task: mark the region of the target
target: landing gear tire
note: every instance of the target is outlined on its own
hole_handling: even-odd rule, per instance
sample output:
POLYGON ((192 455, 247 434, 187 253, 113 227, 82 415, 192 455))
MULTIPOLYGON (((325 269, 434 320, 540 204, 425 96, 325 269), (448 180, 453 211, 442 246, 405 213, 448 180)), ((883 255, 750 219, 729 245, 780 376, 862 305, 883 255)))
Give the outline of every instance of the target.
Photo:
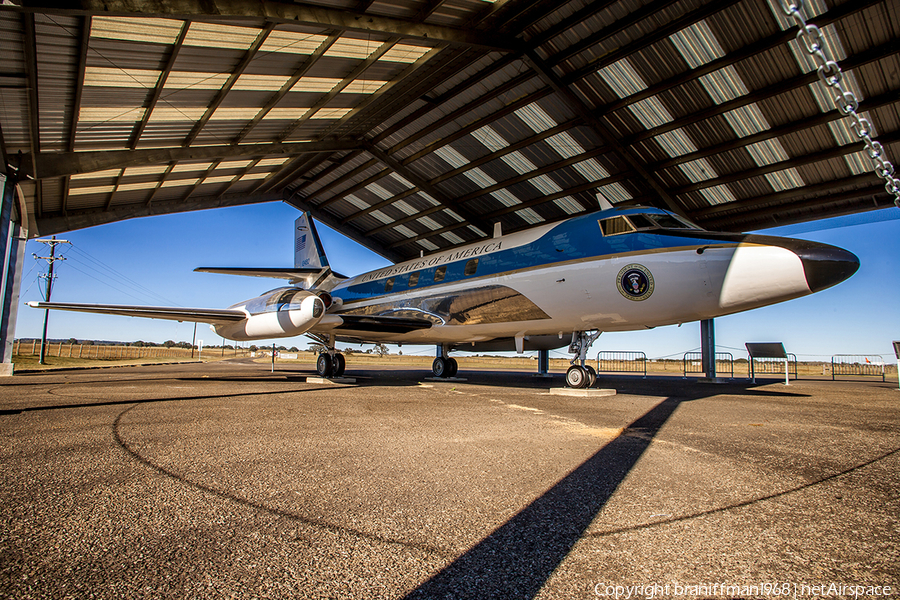
POLYGON ((432 368, 432 372, 435 377, 440 378, 448 377, 450 366, 447 360, 442 357, 438 357, 433 361, 432 368))
POLYGON ((328 354, 322 353, 318 357, 316 365, 316 369, 319 376, 328 378, 332 376, 333 363, 331 358, 328 354))
POLYGON ((575 389, 582 389, 588 386, 590 379, 589 370, 578 365, 573 365, 566 371, 566 383, 568 387, 575 389))
POLYGON ((589 381, 586 387, 590 388, 594 387, 597 380, 597 374, 593 367, 585 364, 584 368, 587 372, 589 377, 589 381))
POLYGON ((444 360, 446 360, 447 366, 447 372, 445 376, 449 378, 455 377, 458 371, 458 362, 453 358, 448 358, 444 360))
POLYGON ((343 355, 338 353, 334 355, 333 360, 333 366, 332 368, 334 377, 340 377, 344 374, 346 366, 346 360, 343 355))

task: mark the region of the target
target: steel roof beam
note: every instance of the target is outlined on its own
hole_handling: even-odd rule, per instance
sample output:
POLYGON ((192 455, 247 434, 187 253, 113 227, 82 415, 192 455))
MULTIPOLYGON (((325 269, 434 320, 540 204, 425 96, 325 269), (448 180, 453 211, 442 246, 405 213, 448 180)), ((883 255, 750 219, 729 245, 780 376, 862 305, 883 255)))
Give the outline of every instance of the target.
MULTIPOLYGON (((701 224, 717 218, 726 219, 737 216, 743 211, 766 208, 772 205, 802 199, 811 195, 823 194, 841 187, 854 187, 858 188, 872 184, 874 180, 874 174, 867 173, 851 176, 843 179, 825 181, 758 197, 745 199, 706 207, 692 211, 689 217, 701 224)), ((885 186, 881 185, 882 191, 885 186)))
MULTIPOLYGON (((335 86, 328 92, 322 95, 304 114, 289 125, 275 138, 279 141, 283 141, 293 134, 300 126, 328 104, 333 98, 354 81, 400 40, 393 38, 384 42, 335 86)), ((290 184, 290 178, 295 170, 293 165, 288 164, 268 178, 264 179, 251 191, 255 192, 262 191, 270 191, 279 187, 285 187, 290 184)))
POLYGON ((533 48, 545 43, 576 25, 580 24, 586 19, 594 16, 616 3, 619 0, 601 0, 596 2, 592 2, 577 11, 534 37, 529 39, 528 42, 533 48))
MULTIPOLYGON (((703 148, 697 151, 668 159, 648 165, 648 169, 656 171, 673 167, 696 160, 743 148, 757 143, 764 140, 779 138, 796 132, 805 131, 821 125, 847 118, 841 112, 834 110, 825 113, 821 113, 784 125, 770 128, 755 134, 735 139, 712 146, 703 148)), ((860 101, 857 113, 862 113, 900 102, 896 90, 866 100, 860 101)))
MULTIPOLYGON (((791 158, 752 169, 748 169, 672 189, 673 195, 680 195, 713 187, 745 180, 771 173, 781 171, 851 154, 864 150, 866 146, 861 141, 805 155, 791 158)), ((878 141, 884 145, 900 141, 900 130, 888 133, 883 133, 878 136, 878 141)), ((875 177, 873 164, 873 172, 871 176, 875 177)))
MULTIPOLYGON (((401 160, 399 164, 405 167, 438 148, 448 144, 493 121, 517 110, 521 107, 553 92, 548 88, 543 88, 532 94, 520 99, 487 117, 477 120, 462 128, 453 134, 434 142, 418 152, 401 160)), ((338 194, 324 200, 318 206, 326 206, 384 176, 383 172, 371 177, 365 181, 358 183, 352 187, 342 191, 338 194)), ((343 180, 348 179, 365 169, 370 167, 375 163, 371 161, 343 176, 343 180)), ((316 197, 339 182, 335 181, 311 194, 308 199, 316 197)))
MULTIPOLYGON (((331 141, 261 144, 233 145, 105 151, 61 152, 38 153, 37 158, 37 172, 41 178, 49 178, 88 173, 110 169, 161 164, 183 160, 210 160, 228 158, 263 156, 293 156, 306 153, 331 152, 359 149, 361 145, 359 141, 350 140, 346 141, 331 141)), ((35 177, 34 156, 25 154, 22 167, 23 173, 35 177)))
MULTIPOLYGON (((496 210, 485 214, 485 216, 492 219, 516 212, 525 208, 532 208, 572 194, 584 192, 597 187, 598 182, 590 182, 584 184, 516 205, 496 210)), ((411 238, 392 243, 387 247, 395 248, 456 230, 465 224, 460 223, 449 226, 411 238)), ((585 209, 579 212, 562 216, 557 219, 543 221, 541 225, 552 222, 561 221, 579 215, 587 214, 601 210, 598 204, 594 209, 585 209)), ((625 177, 622 173, 604 180, 605 184, 622 181, 625 177)), ((384 226, 368 232, 374 234, 383 231, 390 226, 384 226)), ((407 222, 411 219, 403 219, 402 222, 397 220, 397 225, 407 222)), ((416 215, 416 218, 423 215, 416 215)))
POLYGON ((494 32, 483 32, 472 29, 433 25, 412 20, 376 15, 317 5, 275 2, 268 0, 249 2, 245 0, 71 0, 63 10, 57 0, 24 0, 23 7, 13 6, 9 8, 31 12, 172 18, 191 20, 259 20, 270 23, 300 25, 366 33, 374 33, 479 49, 484 51, 521 52, 521 43, 515 38, 494 32))
MULTIPOLYGON (((691 114, 654 128, 641 131, 625 138, 624 143, 631 144, 650 139, 659 135, 697 123, 747 105, 779 95, 804 86, 819 80, 816 70, 796 77, 784 80, 775 84, 729 101, 714 105, 706 109, 692 112, 691 114)), ((838 61, 841 70, 845 72, 900 52, 900 39, 895 39, 886 43, 852 55, 842 61, 838 61)))
POLYGON ((468 78, 458 84, 438 97, 433 99, 424 98, 426 104, 381 132, 371 140, 375 143, 379 142, 419 119, 461 93, 474 86, 484 79, 491 76, 518 58, 512 54, 501 58, 490 65, 476 77, 468 78))
MULTIPOLYGON (((23 45, 27 85, 27 111, 29 123, 29 143, 32 156, 40 151, 40 136, 38 86, 36 47, 36 36, 34 15, 28 14, 22 14, 23 30, 23 45)), ((39 217, 42 213, 42 187, 39 181, 35 188, 35 214, 39 217)), ((21 164, 18 175, 19 180, 24 178, 24 174, 21 164)))
MULTIPOLYGON (((785 31, 776 33, 751 43, 710 62, 662 81, 632 95, 596 108, 597 114, 607 114, 697 79, 705 75, 767 51, 786 43, 796 37, 796 29, 792 28, 785 31)), ((684 28, 713 14, 711 7, 718 9, 719 5, 714 4, 690 13, 676 22, 677 26, 669 26, 593 61, 588 65, 566 75, 562 80, 571 84, 638 51, 650 43, 654 43, 684 28)), ((849 2, 836 7, 816 17, 815 22, 820 28, 835 22, 884 0, 861 0, 857 2, 849 2)))
MULTIPOLYGON (((827 216, 831 217, 871 210, 894 208, 893 197, 885 191, 884 186, 878 184, 863 188, 842 191, 822 197, 800 200, 792 200, 786 204, 783 194, 754 198, 748 201, 763 207, 726 216, 698 221, 702 225, 711 230, 743 231, 780 226, 809 221, 809 216, 797 213, 804 211, 821 213, 824 207, 831 205, 845 205, 839 209, 835 207, 829 208, 827 216), (772 209, 779 209, 777 214, 772 209), (782 201, 774 204, 778 199, 782 201)), ((830 181, 830 188, 841 185, 843 181, 830 181)))
POLYGON ((190 26, 190 22, 185 21, 182 25, 179 35, 171 49, 165 65, 161 73, 156 86, 150 99, 147 103, 143 116, 140 122, 136 124, 129 140, 128 147, 131 149, 135 149, 140 138, 150 119, 152 112, 155 108, 161 96, 168 78, 174 66, 175 62, 182 47, 190 26))
POLYGON ((412 170, 391 157, 373 144, 365 142, 365 147, 367 151, 395 172, 440 203, 444 209, 451 209, 465 219, 467 223, 459 223, 460 227, 471 224, 486 232, 491 231, 492 225, 471 211, 446 196, 442 190, 417 174, 412 170))
MULTIPOLYGON (((617 20, 609 25, 550 57, 547 61, 548 65, 554 66, 615 35, 634 25, 655 15, 659 12, 677 2, 679 0, 657 0, 645 5, 636 10, 629 12, 627 16, 617 20)), ((713 4, 725 4, 726 0, 719 0, 713 4)), ((739 0, 727 0, 731 4, 739 0)))
POLYGON ((392 250, 381 244, 372 238, 361 233, 355 228, 344 226, 329 213, 307 203, 301 199, 291 198, 283 200, 288 204, 300 210, 309 212, 317 221, 325 224, 367 248, 373 251, 394 263, 400 262, 409 258, 392 250))
MULTIPOLYGON (((75 150, 78 117, 83 91, 90 37, 91 23, 91 16, 82 18, 79 48, 78 67, 75 84, 75 96, 72 105, 72 112, 70 116, 69 137, 66 149, 70 152, 75 150)), ((66 175, 63 179, 62 192, 62 211, 65 215, 67 209, 68 195, 70 184, 70 177, 66 175)))
MULTIPOLYGON (((740 0, 723 0, 719 2, 713 2, 686 14, 649 34, 640 36, 636 41, 606 53, 585 65, 565 75, 562 80, 570 84, 582 78, 664 39, 681 30, 720 12, 740 0)), ((621 31, 620 22, 616 22, 592 37, 593 41, 589 46, 585 46, 583 50, 592 45, 599 44, 621 31)), ((547 64, 555 67, 570 56, 564 51, 548 58, 547 64)), ((626 27, 636 24, 631 17, 626 17, 626 27)))
MULTIPOLYGON (((535 177, 553 172, 559 169, 605 153, 609 150, 605 148, 598 148, 580 155, 519 175, 513 178, 459 197, 453 200, 453 209, 465 203, 487 195, 494 191, 506 188, 512 185, 530 180, 535 177)), ((628 179, 629 172, 622 172, 600 180, 586 183, 551 195, 543 195, 538 199, 527 201, 508 207, 512 212, 543 203, 577 192, 599 187, 628 179)), ((417 214, 397 220, 391 224, 380 226, 372 230, 372 233, 378 233, 396 225, 402 224, 439 211, 442 207, 432 207, 417 214)), ((501 209, 501 214, 507 214, 501 209)))
POLYGON ((283 199, 282 194, 262 194, 254 195, 238 193, 227 195, 221 198, 199 197, 186 201, 182 199, 158 201, 151 205, 143 204, 132 204, 116 206, 109 209, 97 209, 82 211, 71 211, 65 215, 57 215, 36 219, 37 231, 33 235, 49 235, 133 218, 234 206, 279 201, 283 199))
MULTIPOLYGON (((380 88, 358 104, 352 110, 323 131, 323 137, 332 134, 340 130, 342 135, 351 135, 355 132, 362 130, 359 135, 364 136, 390 118, 402 107, 414 103, 417 95, 408 89, 402 89, 402 85, 408 82, 415 82, 426 77, 412 77, 416 75, 422 75, 421 69, 431 65, 433 59, 443 52, 448 52, 443 48, 433 48, 386 83, 380 88), (386 112, 385 116, 380 115, 386 112)), ((419 84, 413 83, 413 89, 419 84)))
POLYGON ((545 66, 541 60, 534 51, 528 51, 526 55, 528 62, 547 84, 551 86, 584 121, 593 128, 607 146, 614 150, 631 168, 638 176, 647 182, 667 209, 683 216, 684 210, 675 201, 656 176, 646 169, 630 148, 620 142, 616 134, 598 117, 591 110, 549 67, 545 66))

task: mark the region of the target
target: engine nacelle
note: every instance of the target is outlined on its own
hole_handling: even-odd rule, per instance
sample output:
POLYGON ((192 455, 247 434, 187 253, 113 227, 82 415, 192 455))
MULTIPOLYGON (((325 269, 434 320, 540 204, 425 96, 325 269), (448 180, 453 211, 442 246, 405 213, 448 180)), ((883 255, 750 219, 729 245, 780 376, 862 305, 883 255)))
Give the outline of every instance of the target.
POLYGON ((239 322, 212 326, 213 330, 222 337, 237 341, 249 341, 274 338, 291 337, 303 334, 320 322, 325 313, 325 305, 322 299, 314 293, 298 288, 280 288, 266 293, 258 297, 230 307, 244 311, 248 314, 247 318, 239 322))

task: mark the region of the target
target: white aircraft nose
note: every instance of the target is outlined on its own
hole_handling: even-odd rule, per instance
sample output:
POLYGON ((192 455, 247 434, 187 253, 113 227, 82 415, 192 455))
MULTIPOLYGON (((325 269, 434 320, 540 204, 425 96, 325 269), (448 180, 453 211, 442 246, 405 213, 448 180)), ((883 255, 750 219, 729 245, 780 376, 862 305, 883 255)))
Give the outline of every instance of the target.
POLYGON ((830 245, 793 239, 751 235, 745 237, 732 256, 726 272, 720 296, 720 307, 742 310, 773 303, 813 293, 837 284, 851 276, 859 267, 858 257, 847 251, 830 245))

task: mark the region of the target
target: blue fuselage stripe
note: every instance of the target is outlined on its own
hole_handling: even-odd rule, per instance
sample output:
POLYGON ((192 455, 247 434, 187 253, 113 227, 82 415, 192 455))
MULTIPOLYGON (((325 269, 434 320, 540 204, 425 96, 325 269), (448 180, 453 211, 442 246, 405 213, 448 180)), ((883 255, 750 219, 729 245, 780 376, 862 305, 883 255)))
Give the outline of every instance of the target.
MULTIPOLYGON (((490 251, 488 242, 468 254, 461 253, 462 258, 448 262, 440 261, 432 266, 428 257, 414 263, 404 263, 407 267, 388 268, 355 278, 365 282, 336 287, 331 294, 346 303, 370 299, 392 293, 423 289, 433 286, 457 282, 472 277, 491 277, 528 269, 551 267, 556 264, 587 259, 598 259, 606 256, 709 244, 721 244, 724 240, 716 234, 700 230, 661 230, 643 231, 603 237, 597 220, 604 215, 597 213, 564 221, 533 242, 508 249, 490 251), (478 261, 476 274, 467 276, 465 272, 466 264, 477 257, 478 261), (435 273, 440 268, 446 268, 443 279, 435 283, 435 273), (410 276, 413 272, 419 274, 416 286, 409 287, 410 276), (386 290, 387 279, 394 279, 390 290, 386 290)), ((632 211, 616 211, 615 214, 644 213, 663 213, 652 209, 643 208, 632 211)), ((739 241, 728 235, 732 243, 739 241)), ((503 243, 501 238, 492 244, 503 243)))

